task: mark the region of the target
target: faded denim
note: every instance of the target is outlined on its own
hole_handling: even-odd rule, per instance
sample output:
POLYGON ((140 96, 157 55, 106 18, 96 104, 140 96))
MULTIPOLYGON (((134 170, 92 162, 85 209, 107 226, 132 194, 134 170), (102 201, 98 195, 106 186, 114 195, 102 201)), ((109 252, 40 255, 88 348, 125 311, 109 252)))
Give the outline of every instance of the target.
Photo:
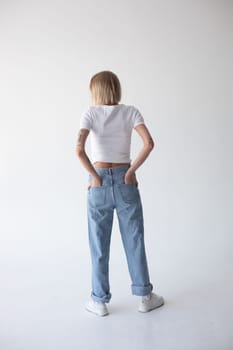
MULTIPOLYGON (((87 208, 88 228, 89 242, 92 266, 92 288, 91 297, 96 301, 108 303, 112 296, 110 291, 109 278, 109 259, 111 235, 113 222, 114 208, 117 214, 121 236, 127 260, 128 268, 132 283, 131 288, 132 294, 140 296, 149 294, 152 290, 153 286, 150 282, 144 240, 144 233, 143 210, 138 185, 130 184, 125 184, 124 179, 125 174, 130 165, 126 165, 109 168, 95 168, 96 172, 102 177, 102 186, 91 186, 87 191, 87 208)), ((88 182, 92 181, 92 177, 89 173, 88 182)))

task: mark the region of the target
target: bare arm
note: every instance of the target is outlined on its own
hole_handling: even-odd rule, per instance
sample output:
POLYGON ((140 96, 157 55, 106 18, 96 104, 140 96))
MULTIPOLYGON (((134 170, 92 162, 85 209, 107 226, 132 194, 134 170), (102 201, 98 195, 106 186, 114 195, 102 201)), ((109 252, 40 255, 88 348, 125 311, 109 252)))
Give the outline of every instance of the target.
POLYGON ((154 147, 154 142, 150 133, 145 124, 140 124, 134 128, 142 139, 144 144, 143 147, 136 158, 135 159, 128 170, 127 173, 130 174, 134 173, 141 165, 146 159, 154 147))
POLYGON ((79 130, 76 148, 76 153, 80 161, 87 171, 92 175, 93 179, 99 180, 100 178, 92 164, 89 159, 85 151, 85 146, 86 140, 88 136, 89 132, 89 130, 83 128, 79 130))

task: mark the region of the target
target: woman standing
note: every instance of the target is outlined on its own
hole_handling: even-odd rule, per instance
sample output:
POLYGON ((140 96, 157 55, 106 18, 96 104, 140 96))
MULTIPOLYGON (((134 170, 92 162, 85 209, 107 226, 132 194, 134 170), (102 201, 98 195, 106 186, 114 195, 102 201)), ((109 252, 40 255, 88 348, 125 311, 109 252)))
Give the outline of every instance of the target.
POLYGON ((87 192, 87 209, 89 242, 92 264, 92 287, 91 298, 86 304, 86 309, 96 315, 103 316, 108 314, 107 304, 111 298, 109 279, 109 255, 114 209, 116 209, 121 236, 127 260, 128 268, 132 282, 131 289, 133 295, 141 296, 138 311, 147 312, 163 305, 164 301, 163 297, 152 292, 153 286, 150 280, 144 242, 144 229, 142 205, 135 172, 148 156, 154 146, 153 140, 145 124, 144 119, 137 108, 131 105, 120 104, 121 96, 121 86, 117 75, 110 71, 100 71, 91 78, 89 87, 93 104, 81 115, 79 132, 76 151, 80 161, 85 168, 89 172, 87 192), (134 128, 142 139, 144 146, 132 164, 130 157, 131 134, 134 128), (91 146, 91 162, 85 151, 85 143, 90 132, 91 146))

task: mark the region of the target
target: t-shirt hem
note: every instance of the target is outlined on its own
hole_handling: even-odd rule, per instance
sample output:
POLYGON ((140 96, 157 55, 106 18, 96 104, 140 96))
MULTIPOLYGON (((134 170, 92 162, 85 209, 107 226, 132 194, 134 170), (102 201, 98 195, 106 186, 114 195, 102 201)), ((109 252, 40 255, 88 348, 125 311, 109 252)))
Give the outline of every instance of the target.
POLYGON ((80 125, 80 129, 88 129, 90 131, 91 128, 83 125, 80 125))
POLYGON ((145 124, 145 122, 137 122, 139 123, 134 123, 136 124, 132 127, 134 128, 139 125, 141 124, 145 124))

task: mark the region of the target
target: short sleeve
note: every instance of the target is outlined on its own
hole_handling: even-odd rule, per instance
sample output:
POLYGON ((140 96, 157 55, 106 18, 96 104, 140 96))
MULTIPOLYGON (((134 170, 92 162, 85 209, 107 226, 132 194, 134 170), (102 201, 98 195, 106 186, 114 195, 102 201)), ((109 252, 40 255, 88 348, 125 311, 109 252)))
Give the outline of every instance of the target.
POLYGON ((90 130, 92 127, 92 117, 90 109, 90 106, 88 109, 82 112, 80 119, 79 125, 80 129, 83 128, 90 130))
POLYGON ((143 116, 142 116, 140 111, 136 108, 134 106, 133 123, 133 127, 134 129, 137 125, 141 124, 145 124, 145 122, 143 116))

